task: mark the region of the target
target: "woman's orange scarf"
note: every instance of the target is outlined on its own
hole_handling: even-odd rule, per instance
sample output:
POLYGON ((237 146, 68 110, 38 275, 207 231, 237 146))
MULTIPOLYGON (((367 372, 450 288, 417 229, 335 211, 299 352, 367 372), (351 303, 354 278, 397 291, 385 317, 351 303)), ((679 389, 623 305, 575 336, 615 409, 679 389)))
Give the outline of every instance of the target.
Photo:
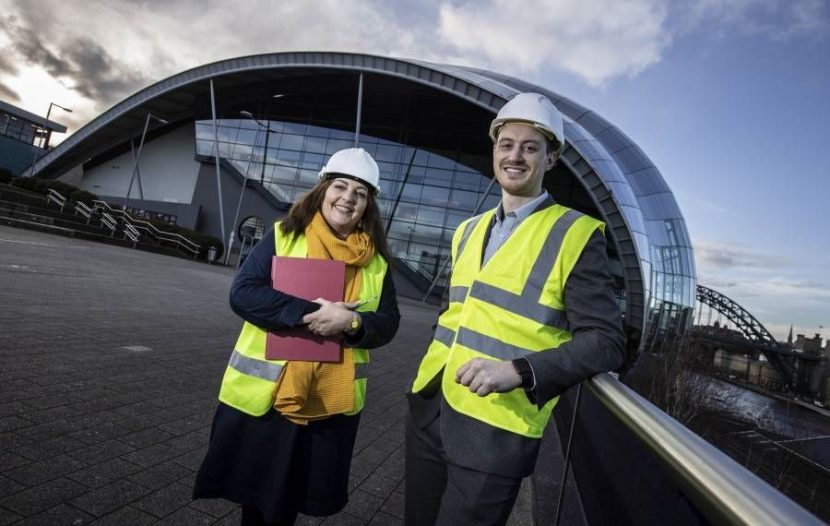
MULTIPOLYGON (((354 410, 354 362, 351 348, 344 347, 342 363, 290 361, 285 364, 276 385, 274 407, 288 419, 295 423, 304 425, 311 421, 354 410)), ((349 302, 358 301, 361 285, 360 268, 368 265, 376 253, 369 234, 358 230, 353 231, 344 241, 334 235, 319 210, 305 230, 308 258, 343 260, 346 265, 345 276, 344 301, 349 302)))

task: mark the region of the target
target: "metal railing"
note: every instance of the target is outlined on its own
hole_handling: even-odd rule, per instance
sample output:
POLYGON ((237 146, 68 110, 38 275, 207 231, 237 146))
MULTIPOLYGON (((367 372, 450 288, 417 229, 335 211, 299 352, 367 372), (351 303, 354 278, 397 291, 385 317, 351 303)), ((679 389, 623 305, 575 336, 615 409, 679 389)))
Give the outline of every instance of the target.
POLYGON ((129 223, 125 223, 124 228, 124 232, 125 238, 128 238, 133 241, 134 245, 138 242, 140 235, 136 227, 129 223))
POLYGON ((75 202, 74 211, 75 215, 79 214, 86 218, 86 223, 89 225, 92 217, 92 209, 82 201, 75 202))
POLYGON ((47 205, 49 202, 53 202, 60 206, 61 212, 64 209, 67 199, 63 196, 57 191, 51 188, 47 190, 47 205))
POLYGON ((96 199, 93 203, 95 207, 106 211, 103 215, 119 216, 125 227, 125 236, 130 227, 137 237, 142 232, 159 242, 168 243, 175 246, 177 250, 183 250, 188 252, 195 258, 199 253, 202 246, 178 234, 160 230, 150 223, 142 220, 133 218, 126 212, 122 210, 113 208, 107 203, 96 199))
POLYGON ((608 373, 596 376, 584 384, 607 409, 630 431, 661 459, 662 463, 682 482, 690 498, 707 518, 715 524, 780 525, 784 524, 819 525, 824 523, 766 482, 675 420, 608 373))
POLYGON ((101 225, 111 230, 111 237, 114 237, 114 234, 117 229, 118 224, 116 220, 109 214, 105 212, 103 212, 100 219, 101 225))

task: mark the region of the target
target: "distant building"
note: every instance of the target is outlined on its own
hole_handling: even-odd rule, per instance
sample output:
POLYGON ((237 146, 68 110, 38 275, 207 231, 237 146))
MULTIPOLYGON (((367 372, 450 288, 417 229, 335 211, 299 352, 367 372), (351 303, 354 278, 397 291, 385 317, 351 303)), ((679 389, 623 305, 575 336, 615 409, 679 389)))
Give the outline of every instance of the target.
POLYGON ((810 338, 806 338, 803 334, 798 334, 794 343, 794 349, 805 353, 818 354, 822 354, 822 339, 819 333, 816 333, 814 337, 810 338))
POLYGON ((44 155, 53 132, 65 133, 68 128, 58 123, 44 118, 0 100, 0 168, 5 168, 17 176, 31 166, 37 152, 38 159, 44 155))

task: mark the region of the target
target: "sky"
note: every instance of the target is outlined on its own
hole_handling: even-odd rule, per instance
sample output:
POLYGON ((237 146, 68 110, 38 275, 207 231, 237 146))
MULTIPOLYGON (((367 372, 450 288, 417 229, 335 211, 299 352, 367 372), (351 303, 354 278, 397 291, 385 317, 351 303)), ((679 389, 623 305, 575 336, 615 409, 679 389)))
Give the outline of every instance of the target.
POLYGON ((791 323, 798 334, 830 333, 830 248, 827 206, 830 201, 830 172, 826 161, 830 138, 830 3, 825 0, 533 0, 421 1, 337 0, 223 0, 0 0, 0 99, 44 117, 51 101, 74 110, 70 114, 54 107, 50 118, 68 126, 68 135, 52 137, 55 144, 131 93, 184 70, 219 60, 252 54, 301 50, 360 52, 472 66, 512 75, 562 94, 602 115, 632 138, 654 162, 672 189, 685 217, 695 250, 699 282, 732 298, 752 313, 779 339, 785 339, 791 323))

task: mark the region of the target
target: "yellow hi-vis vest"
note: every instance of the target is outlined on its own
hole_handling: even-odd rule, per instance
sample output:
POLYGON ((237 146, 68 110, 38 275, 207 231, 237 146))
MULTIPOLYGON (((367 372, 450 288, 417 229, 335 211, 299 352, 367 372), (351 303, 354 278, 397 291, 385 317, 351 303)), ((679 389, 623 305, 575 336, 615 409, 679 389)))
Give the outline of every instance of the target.
POLYGON ((597 228, 604 229, 603 223, 560 205, 554 204, 532 214, 521 222, 516 229, 485 265, 481 267, 485 236, 496 211, 492 210, 463 222, 456 231, 452 244, 452 269, 448 307, 439 318, 434 337, 420 365, 412 390, 419 393, 443 368, 442 389, 444 398, 454 410, 498 428, 532 438, 540 438, 558 398, 551 400, 541 408, 531 403, 522 388, 480 397, 455 381, 455 373, 460 366, 476 357, 502 361, 515 359, 536 352, 553 350, 571 339, 565 314, 564 291, 567 278, 591 235, 597 228))
MULTIPOLYGON (((276 381, 286 361, 265 359, 266 331, 245 321, 224 375, 219 395, 220 401, 245 413, 255 416, 264 415, 274 405, 276 381)), ((387 262, 377 253, 369 264, 361 269, 362 278, 359 299, 366 302, 356 310, 360 311, 376 311, 379 303, 384 277, 387 270, 387 262)), ((354 394, 354 409, 346 414, 353 415, 363 409, 366 393, 369 355, 367 350, 355 348, 352 353, 355 367, 354 394)), ((280 256, 299 257, 307 257, 307 243, 304 235, 294 236, 282 234, 278 222, 274 226, 276 254, 280 256)))

